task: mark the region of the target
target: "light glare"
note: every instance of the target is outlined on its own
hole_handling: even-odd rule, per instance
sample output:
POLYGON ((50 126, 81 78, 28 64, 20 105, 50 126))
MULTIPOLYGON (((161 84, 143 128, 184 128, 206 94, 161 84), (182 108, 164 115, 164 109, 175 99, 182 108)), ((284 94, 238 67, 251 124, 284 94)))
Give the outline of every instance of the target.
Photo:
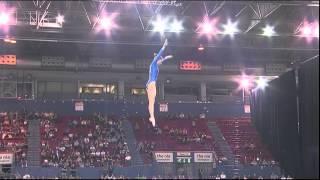
POLYGON ((318 22, 314 23, 315 28, 314 26, 315 31, 314 29, 314 35, 315 37, 319 37, 319 22, 318 22))
POLYGON ((165 30, 166 25, 167 27, 167 23, 165 19, 163 19, 159 16, 158 15, 156 21, 155 21, 151 24, 153 24, 153 31, 160 32, 162 34, 165 30))
POLYGON ((249 80, 247 79, 242 79, 240 84, 242 88, 247 89, 249 86, 249 80))
POLYGON ((212 30, 213 29, 211 24, 209 23, 211 22, 205 22, 203 26, 203 31, 204 33, 209 34, 212 30))
POLYGON ((218 31, 216 27, 216 24, 218 20, 217 18, 209 19, 208 17, 204 17, 204 20, 200 23, 198 23, 198 25, 199 31, 198 31, 200 35, 201 36, 205 35, 210 41, 212 37, 218 33, 218 31))
POLYGON ((112 25, 112 20, 110 18, 106 17, 105 17, 101 19, 100 23, 102 28, 107 30, 111 29, 112 25))
POLYGON ((3 12, 1 13, 0 14, 0 25, 4 25, 8 24, 9 20, 9 15, 3 12))
POLYGON ((267 25, 264 29, 263 27, 263 35, 266 36, 270 37, 271 36, 275 34, 274 27, 270 26, 267 25))
POLYGON ((268 86, 267 80, 263 78, 260 77, 257 81, 257 88, 262 89, 263 89, 268 86))
POLYGON ((62 24, 64 21, 64 16, 63 16, 59 14, 56 18, 57 23, 62 24))
POLYGON ((171 25, 171 31, 174 32, 181 32, 183 29, 182 22, 177 20, 174 20, 171 25))
POLYGON ((310 37, 312 30, 311 32, 311 27, 309 25, 305 25, 302 30, 302 33, 303 35, 308 37, 309 35, 310 37))
POLYGON ((240 31, 238 29, 237 26, 238 23, 236 22, 232 23, 231 20, 228 20, 227 24, 225 25, 223 25, 224 31, 223 33, 226 34, 232 35, 240 31))

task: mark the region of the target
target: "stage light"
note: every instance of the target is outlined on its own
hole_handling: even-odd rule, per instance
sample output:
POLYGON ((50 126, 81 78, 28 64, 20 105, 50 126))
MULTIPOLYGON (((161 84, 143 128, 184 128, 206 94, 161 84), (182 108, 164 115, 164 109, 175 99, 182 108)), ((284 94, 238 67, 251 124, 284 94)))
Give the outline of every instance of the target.
POLYGON ((15 44, 16 42, 16 40, 8 38, 6 38, 5 37, 4 42, 9 43, 15 44))
POLYGON ((224 30, 223 33, 226 34, 232 35, 240 31, 238 29, 237 26, 238 23, 236 22, 231 22, 231 20, 228 20, 227 24, 225 25, 223 25, 224 30))
POLYGON ((125 160, 130 161, 131 160, 131 156, 129 155, 128 154, 125 158, 125 160))
POLYGON ((204 49, 204 47, 201 43, 198 48, 199 51, 203 51, 204 49))
POLYGON ((203 26, 203 32, 207 34, 211 33, 212 29, 213 29, 210 23, 208 22, 206 22, 203 26))
POLYGON ((319 37, 319 22, 315 22, 314 25, 314 31, 313 35, 316 37, 319 37))
POLYGON ((97 32, 104 31, 108 37, 109 36, 111 35, 111 30, 118 29, 119 27, 115 22, 115 18, 117 17, 118 13, 113 13, 109 14, 103 13, 100 18, 101 19, 96 18, 96 21, 98 21, 98 27, 97 25, 96 30, 97 32))
POLYGON ((106 30, 110 30, 112 27, 112 20, 111 19, 107 17, 103 17, 100 21, 100 24, 102 28, 106 30))
POLYGON ((161 34, 164 33, 165 29, 167 26, 167 20, 162 18, 163 17, 157 16, 157 18, 153 23, 152 21, 153 27, 153 31, 155 31, 161 33, 161 34))
POLYGON ((63 16, 59 14, 56 18, 56 22, 60 24, 62 24, 64 21, 64 16, 63 16))
POLYGON ((247 79, 242 79, 240 83, 240 86, 245 89, 248 89, 249 87, 249 80, 247 79))
POLYGON ((259 89, 263 89, 268 86, 267 80, 261 77, 256 81, 257 83, 257 88, 259 89))
POLYGON ((0 25, 5 25, 9 23, 9 15, 3 12, 1 12, 0 15, 0 25))
POLYGON ((303 36, 308 37, 310 37, 312 33, 312 29, 310 25, 309 24, 305 24, 302 28, 301 32, 303 36))
POLYGON ((202 23, 199 23, 200 31, 200 33, 205 34, 210 34, 214 33, 215 20, 209 20, 208 17, 205 17, 202 23))
POLYGON ((204 17, 204 20, 200 23, 198 23, 198 29, 200 29, 196 31, 201 35, 199 36, 205 35, 210 40, 212 37, 213 36, 217 34, 218 32, 217 27, 216 29, 216 24, 218 20, 217 18, 209 19, 208 17, 204 17))
POLYGON ((271 36, 275 34, 274 27, 270 26, 267 25, 264 29, 263 27, 263 34, 262 35, 270 37, 271 36))
POLYGON ((170 29, 171 32, 181 32, 183 29, 182 21, 179 21, 175 19, 171 24, 170 29))

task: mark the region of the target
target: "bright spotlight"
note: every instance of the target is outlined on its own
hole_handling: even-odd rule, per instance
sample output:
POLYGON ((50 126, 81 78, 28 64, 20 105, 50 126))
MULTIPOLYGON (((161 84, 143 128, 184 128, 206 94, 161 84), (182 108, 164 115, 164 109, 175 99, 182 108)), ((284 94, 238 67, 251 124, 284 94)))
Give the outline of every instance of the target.
POLYGON ((226 34, 232 35, 240 31, 238 29, 237 26, 238 23, 236 22, 231 22, 231 20, 228 20, 227 24, 225 25, 223 25, 224 30, 223 33, 226 34))
POLYGON ((199 30, 200 36, 205 35, 206 35, 208 39, 211 39, 213 35, 217 34, 218 32, 217 27, 216 29, 216 24, 218 20, 217 18, 214 18, 210 20, 210 19, 207 18, 209 17, 204 17, 204 20, 200 23, 198 23, 199 30))
POLYGON ((207 34, 211 33, 212 29, 213 29, 211 24, 209 22, 205 22, 203 25, 203 32, 207 34))
POLYGON ((110 18, 106 17, 105 17, 101 19, 100 22, 101 27, 106 30, 110 30, 112 27, 112 20, 110 18))
POLYGON ((4 42, 14 44, 16 43, 16 40, 8 38, 6 38, 5 37, 4 42))
POLYGON ((171 24, 171 28, 170 26, 171 32, 181 32, 183 29, 182 21, 179 21, 175 19, 171 24))
POLYGON ((260 77, 257 81, 257 88, 262 89, 263 89, 268 86, 267 80, 263 78, 260 77))
POLYGON ((204 47, 201 43, 198 48, 199 51, 203 51, 204 49, 204 47))
POLYGON ((164 32, 167 25, 166 25, 167 23, 165 19, 163 19, 159 16, 158 15, 156 21, 152 22, 153 26, 153 31, 154 31, 158 32, 162 34, 164 32))
POLYGON ((274 27, 270 26, 267 25, 264 29, 263 27, 263 34, 262 35, 270 37, 271 36, 275 34, 274 27))
POLYGON ((98 24, 95 29, 96 32, 100 32, 102 31, 107 35, 105 36, 110 36, 112 32, 112 30, 118 29, 120 28, 116 22, 115 23, 115 18, 117 18, 118 14, 119 13, 108 13, 108 14, 104 12, 104 13, 101 14, 100 18, 96 17, 95 20, 98 24))
POLYGON ((315 22, 317 23, 314 23, 314 35, 315 37, 319 37, 319 22, 315 22))
POLYGON ((247 79, 242 79, 240 83, 241 87, 245 89, 248 89, 249 85, 249 80, 247 79))
POLYGON ((131 155, 130 157, 129 155, 124 158, 128 161, 132 160, 131 159, 131 155))
POLYGON ((1 13, 0 14, 0 25, 5 25, 9 23, 9 15, 3 12, 1 13))
POLYGON ((97 28, 98 31, 104 30, 107 34, 108 35, 110 35, 112 29, 116 29, 119 28, 117 24, 115 23, 115 19, 117 15, 117 13, 113 13, 111 14, 102 14, 101 18, 99 19, 97 19, 99 23, 98 27, 97 28))
POLYGON ((302 35, 306 37, 309 37, 311 35, 312 31, 312 30, 309 24, 307 25, 305 25, 302 29, 302 35))
POLYGON ((56 22, 60 24, 62 24, 64 21, 64 16, 63 16, 59 14, 56 18, 56 22))

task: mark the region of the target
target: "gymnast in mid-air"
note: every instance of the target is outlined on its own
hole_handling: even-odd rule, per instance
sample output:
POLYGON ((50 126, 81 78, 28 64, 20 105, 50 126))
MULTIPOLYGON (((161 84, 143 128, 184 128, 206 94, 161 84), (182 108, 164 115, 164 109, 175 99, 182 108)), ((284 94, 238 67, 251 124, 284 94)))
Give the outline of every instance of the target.
POLYGON ((158 53, 159 54, 155 54, 155 56, 149 67, 149 78, 146 84, 146 88, 148 97, 148 103, 149 101, 148 108, 150 116, 149 120, 152 124, 153 128, 155 126, 154 107, 156 95, 156 82, 158 77, 159 71, 159 64, 160 66, 163 62, 164 61, 173 57, 172 55, 165 56, 163 59, 162 55, 168 43, 167 39, 166 39, 163 45, 163 46, 158 53))

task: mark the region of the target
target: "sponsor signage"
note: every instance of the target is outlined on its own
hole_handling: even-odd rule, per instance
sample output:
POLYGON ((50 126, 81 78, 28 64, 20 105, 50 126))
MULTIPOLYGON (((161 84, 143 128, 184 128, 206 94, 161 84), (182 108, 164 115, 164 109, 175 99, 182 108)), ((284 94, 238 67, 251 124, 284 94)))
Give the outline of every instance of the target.
POLYGON ((191 156, 191 153, 189 152, 177 152, 177 156, 191 156))
POLYGON ((191 152, 177 152, 177 154, 176 159, 177 163, 191 163, 192 155, 191 157, 191 152))
POLYGON ((160 103, 160 107, 159 105, 160 108, 160 112, 168 112, 168 103, 160 103))
POLYGON ((177 163, 191 163, 191 158, 193 157, 176 157, 177 161, 177 163))
POLYGON ((171 152, 155 152, 155 158, 157 162, 173 162, 173 153, 171 152))
POLYGON ((213 162, 213 153, 211 152, 198 152, 196 153, 195 151, 194 156, 194 162, 213 162))
POLYGON ((84 111, 84 103, 81 101, 77 102, 75 102, 75 111, 84 111))
POLYGON ((11 153, 0 153, 0 164, 12 164, 13 160, 13 154, 11 153))

